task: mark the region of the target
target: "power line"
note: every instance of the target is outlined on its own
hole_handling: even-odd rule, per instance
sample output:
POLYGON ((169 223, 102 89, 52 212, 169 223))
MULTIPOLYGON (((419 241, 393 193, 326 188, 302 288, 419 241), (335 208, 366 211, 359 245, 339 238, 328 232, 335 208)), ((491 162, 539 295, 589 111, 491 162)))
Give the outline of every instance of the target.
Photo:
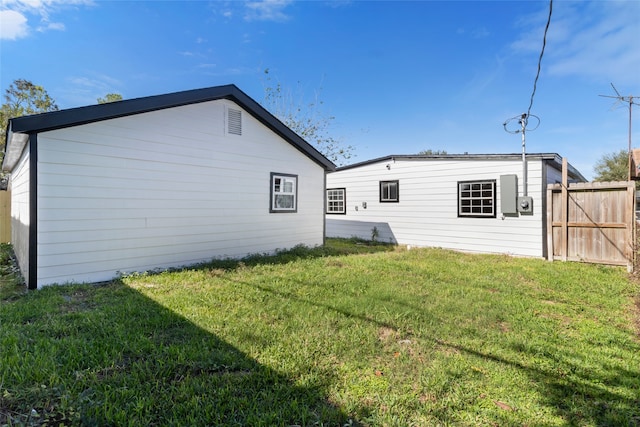
POLYGON ((533 89, 531 94, 530 101, 527 112, 506 120, 503 124, 505 131, 512 133, 517 133, 534 130, 539 126, 540 120, 537 116, 531 115, 531 111, 537 87, 537 83, 540 75, 542 59, 543 58, 546 45, 546 39, 552 16, 553 0, 550 0, 549 5, 549 13, 543 36, 542 48, 538 59, 537 70, 533 85, 533 89), (507 127, 509 123, 517 119, 522 128, 515 129, 514 131, 510 131, 507 127), (534 129, 527 129, 529 117, 537 118, 538 122, 534 129))
POLYGON ((541 68, 541 64, 546 44, 546 39, 551 20, 552 14, 552 8, 553 0, 550 0, 549 7, 549 12, 547 21, 546 26, 544 31, 542 48, 539 56, 536 76, 534 80, 533 89, 530 99, 530 103, 527 112, 527 120, 529 116, 532 108, 532 107, 536 91, 537 83, 540 74, 541 68))
POLYGON ((531 115, 531 111, 536 91, 538 79, 540 75, 542 59, 546 45, 546 39, 552 16, 552 8, 553 0, 550 0, 549 5, 549 12, 547 22, 544 31, 542 48, 538 59, 537 72, 534 81, 532 93, 530 99, 530 103, 526 113, 511 118, 506 120, 503 125, 505 131, 514 134, 521 133, 522 141, 522 159, 523 169, 522 178, 523 196, 527 198, 528 176, 526 154, 526 140, 525 135, 526 131, 536 130, 540 123, 539 116, 531 115), (509 130, 508 125, 516 120, 520 127, 519 129, 509 130), (530 117, 534 117, 537 121, 536 127, 528 128, 530 117))

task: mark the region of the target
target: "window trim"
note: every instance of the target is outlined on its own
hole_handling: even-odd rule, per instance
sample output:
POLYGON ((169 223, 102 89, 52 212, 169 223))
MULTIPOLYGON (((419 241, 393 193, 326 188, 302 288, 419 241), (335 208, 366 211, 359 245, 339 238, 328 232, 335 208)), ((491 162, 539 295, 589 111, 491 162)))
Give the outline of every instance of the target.
POLYGON ((383 181, 379 181, 379 202, 382 203, 399 203, 399 180, 387 180, 383 181), (384 199, 383 196, 383 185, 385 184, 395 184, 396 188, 396 198, 394 199, 384 199))
POLYGON ((270 185, 269 189, 270 199, 270 204, 269 213, 297 213, 298 191, 298 175, 293 174, 270 172, 270 185), (275 195, 275 178, 294 180, 294 184, 293 193, 279 192, 285 195, 289 194, 293 195, 293 208, 279 208, 274 206, 276 198, 275 195))
MULTIPOLYGON (((457 217, 462 218, 497 218, 497 190, 496 179, 476 179, 478 180, 457 181, 457 217), (491 184, 492 197, 490 198, 491 202, 492 213, 488 214, 469 212, 471 213, 463 213, 461 203, 462 198, 461 195, 461 188, 463 184, 491 184)), ((481 195, 479 199, 482 200, 487 200, 487 198, 481 195)), ((474 200, 473 196, 469 196, 469 200, 474 200)))
POLYGON ((327 188, 325 194, 326 199, 325 212, 326 214, 337 215, 345 215, 347 207, 346 194, 346 187, 341 187, 339 188, 327 188), (343 209, 340 211, 329 211, 329 191, 342 191, 342 197, 343 209))

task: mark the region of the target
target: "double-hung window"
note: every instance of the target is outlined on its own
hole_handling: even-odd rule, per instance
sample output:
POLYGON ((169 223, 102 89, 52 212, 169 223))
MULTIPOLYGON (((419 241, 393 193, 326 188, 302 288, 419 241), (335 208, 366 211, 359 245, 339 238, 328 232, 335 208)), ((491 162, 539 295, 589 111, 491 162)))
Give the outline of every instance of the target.
POLYGON ((346 214, 346 188, 333 188, 331 189, 327 189, 326 194, 326 204, 327 202, 326 211, 327 214, 346 214))
POLYGON ((395 203, 399 202, 399 183, 398 179, 393 181, 380 181, 380 203, 395 202, 395 203))
POLYGON ((280 173, 271 173, 270 198, 270 212, 297 212, 297 175, 284 174, 280 173))
POLYGON ((458 182, 458 217, 496 217, 496 180, 480 180, 476 181, 466 181, 458 182))

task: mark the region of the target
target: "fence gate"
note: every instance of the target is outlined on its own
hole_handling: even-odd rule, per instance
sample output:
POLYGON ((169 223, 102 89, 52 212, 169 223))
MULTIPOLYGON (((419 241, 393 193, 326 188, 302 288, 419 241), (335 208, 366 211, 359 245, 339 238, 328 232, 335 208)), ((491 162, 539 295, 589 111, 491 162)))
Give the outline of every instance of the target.
POLYGON ((549 260, 566 260, 627 266, 628 271, 633 270, 635 234, 635 183, 626 181, 614 182, 566 183, 566 172, 563 171, 563 184, 550 184, 547 189, 547 239, 549 260))

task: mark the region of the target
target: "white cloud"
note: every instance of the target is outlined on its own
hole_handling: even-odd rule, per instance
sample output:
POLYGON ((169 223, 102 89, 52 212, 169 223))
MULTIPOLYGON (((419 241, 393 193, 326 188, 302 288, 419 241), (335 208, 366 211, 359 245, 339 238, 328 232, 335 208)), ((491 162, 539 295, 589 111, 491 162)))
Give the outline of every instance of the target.
POLYGON ((80 76, 73 76, 67 79, 68 85, 63 89, 64 99, 61 103, 69 107, 96 104, 98 97, 103 97, 109 93, 121 93, 118 88, 122 86, 122 82, 115 78, 99 73, 90 73, 90 75, 80 76))
MULTIPOLYGON (((562 2, 554 7, 542 64, 550 75, 569 77, 573 76, 592 80, 613 81, 623 85, 640 85, 640 50, 638 46, 640 31, 640 2, 619 2, 610 1, 582 3, 562 2)), ((548 11, 540 13, 529 22, 530 29, 525 31, 517 41, 511 46, 514 50, 524 52, 528 55, 534 52, 540 52, 544 27, 548 11)))
POLYGON ((293 2, 290 0, 265 0, 261 1, 254 1, 246 3, 246 12, 244 18, 248 21, 268 21, 283 22, 288 20, 291 18, 284 13, 284 9, 293 2))
POLYGON ((485 38, 489 36, 490 32, 484 27, 480 27, 475 29, 472 31, 472 36, 477 39, 485 38))
POLYGON ((39 19, 39 23, 36 27, 37 32, 44 32, 52 30, 61 31, 65 31, 65 25, 61 22, 52 22, 50 16, 65 7, 80 5, 93 5, 93 0, 3 0, 1 4, 0 16, 1 20, 0 39, 15 40, 28 36, 31 26, 28 22, 32 19, 39 19))
POLYGON ((81 86, 87 88, 98 89, 106 92, 113 91, 116 86, 121 86, 121 81, 106 75, 100 74, 95 74, 91 77, 84 76, 78 77, 70 77, 68 80, 73 84, 77 86, 81 86))
POLYGON ((45 32, 49 30, 64 31, 66 28, 64 24, 63 23, 55 22, 47 22, 37 28, 37 31, 41 32, 45 32))
POLYGON ((11 10, 0 10, 0 39, 5 40, 14 40, 28 36, 28 31, 27 18, 19 12, 11 10))

